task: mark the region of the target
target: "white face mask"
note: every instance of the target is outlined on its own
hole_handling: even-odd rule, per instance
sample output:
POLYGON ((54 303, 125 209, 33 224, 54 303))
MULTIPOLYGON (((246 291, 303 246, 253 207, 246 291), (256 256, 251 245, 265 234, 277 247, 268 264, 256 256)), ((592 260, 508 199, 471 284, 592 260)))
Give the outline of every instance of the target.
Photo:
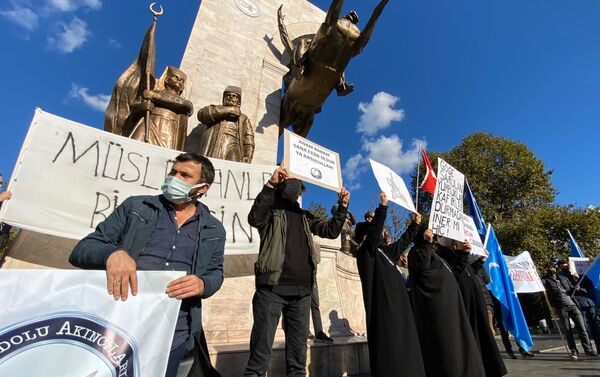
POLYGON ((189 195, 190 191, 208 185, 207 183, 201 183, 196 185, 192 185, 185 182, 179 179, 174 176, 168 176, 166 177, 161 189, 166 199, 175 204, 181 204, 186 203, 191 201, 200 194, 193 195, 193 197, 189 195))

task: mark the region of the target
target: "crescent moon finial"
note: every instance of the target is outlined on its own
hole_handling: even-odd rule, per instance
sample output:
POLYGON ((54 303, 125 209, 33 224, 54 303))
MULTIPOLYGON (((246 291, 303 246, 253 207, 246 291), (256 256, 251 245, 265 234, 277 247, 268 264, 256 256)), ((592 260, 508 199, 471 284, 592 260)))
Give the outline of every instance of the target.
POLYGON ((158 4, 156 3, 158 2, 154 2, 150 4, 149 8, 152 13, 154 16, 154 20, 157 20, 158 16, 159 16, 163 15, 164 11, 162 5, 158 4), (155 6, 158 5, 158 7, 156 10, 155 6))

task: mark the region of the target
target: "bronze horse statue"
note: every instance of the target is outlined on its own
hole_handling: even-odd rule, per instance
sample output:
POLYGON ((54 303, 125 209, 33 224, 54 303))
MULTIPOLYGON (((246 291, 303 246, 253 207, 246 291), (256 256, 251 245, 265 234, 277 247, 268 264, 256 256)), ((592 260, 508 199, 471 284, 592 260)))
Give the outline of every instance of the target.
POLYGON ((314 119, 314 115, 320 111, 323 104, 331 92, 335 88, 339 97, 353 92, 353 85, 346 83, 344 75, 344 71, 352 58, 361 53, 371 37, 376 23, 388 0, 381 0, 373 12, 363 31, 358 28, 358 15, 353 11, 340 18, 340 14, 345 0, 333 0, 328 10, 325 20, 320 26, 313 38, 302 38, 294 45, 290 39, 283 21, 282 6, 278 11, 278 23, 281 40, 291 59, 289 66, 290 70, 284 79, 284 95, 282 101, 279 126, 281 134, 290 124, 295 133, 304 137, 308 134, 314 119))

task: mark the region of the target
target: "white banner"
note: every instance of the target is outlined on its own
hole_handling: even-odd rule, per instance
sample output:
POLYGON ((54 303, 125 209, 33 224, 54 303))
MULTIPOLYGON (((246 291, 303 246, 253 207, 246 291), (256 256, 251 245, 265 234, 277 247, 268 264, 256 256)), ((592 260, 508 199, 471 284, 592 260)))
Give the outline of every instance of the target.
POLYGON ((291 176, 331 190, 338 191, 342 188, 342 178, 339 154, 301 137, 294 133, 284 129, 284 164, 291 176))
POLYGON ((381 190, 384 192, 389 200, 415 213, 417 212, 408 190, 402 178, 389 168, 386 166, 373 160, 369 159, 373 172, 381 190))
POLYGON ((162 272, 138 271, 139 291, 136 296, 131 296, 124 302, 114 300, 106 291, 106 273, 101 271, 27 270, 0 270, 0 301, 2 305, 0 312, 0 377, 31 376, 58 377, 69 376, 94 377, 164 377, 166 366, 181 301, 167 297, 165 291, 168 283, 184 273, 171 271, 162 272))
MULTIPOLYGON (((95 129, 42 111, 37 109, 14 170, 9 188, 13 193, 12 199, 5 202, 0 213, 0 220, 24 229, 67 238, 80 239, 87 235, 121 203, 128 197, 134 195, 157 195, 161 193, 160 187, 171 167, 174 158, 182 152, 162 148, 95 129)), ((216 172, 215 180, 206 197, 200 199, 224 225, 227 233, 226 254, 258 253, 259 233, 248 224, 247 216, 256 196, 276 167, 212 159, 216 172)))
POLYGON ((528 251, 525 251, 516 256, 504 256, 507 263, 508 270, 514 285, 515 291, 517 293, 533 293, 546 291, 538 274, 534 263, 528 251))
POLYGON ((465 241, 468 241, 471 245, 471 254, 474 254, 486 257, 489 255, 484 246, 475 224, 473 218, 463 213, 463 217, 464 235, 465 241))
POLYGON ((438 163, 437 182, 431 207, 431 211, 429 219, 429 227, 435 234, 453 239, 459 241, 464 241, 463 218, 464 175, 442 159, 438 157, 438 163))
POLYGON ((592 263, 589 258, 585 257, 569 257, 569 269, 572 275, 573 274, 577 273, 580 277, 584 275, 591 264, 592 263))

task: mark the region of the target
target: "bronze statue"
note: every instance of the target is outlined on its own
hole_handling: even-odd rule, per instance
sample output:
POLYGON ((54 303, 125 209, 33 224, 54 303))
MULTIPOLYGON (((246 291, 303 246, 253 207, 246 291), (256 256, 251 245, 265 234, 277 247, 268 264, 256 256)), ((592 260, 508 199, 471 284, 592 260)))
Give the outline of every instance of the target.
MULTIPOLYGON (((357 245, 353 238, 353 231, 352 227, 356 224, 356 220, 352 212, 348 211, 340 234, 340 251, 348 255, 354 256, 356 251, 357 245)), ((337 212, 338 206, 336 203, 331 210, 331 214, 333 215, 337 212)))
POLYGON ((198 153, 206 156, 233 161, 248 163, 252 161, 255 146, 254 141, 254 132, 250 121, 247 116, 240 111, 242 92, 240 87, 232 86, 228 86, 223 93, 222 105, 209 105, 199 110, 197 115, 199 120, 205 128, 201 135, 198 153))
POLYGON ((358 28, 358 15, 353 11, 341 18, 340 15, 344 0, 333 0, 328 10, 325 20, 322 24, 313 38, 303 38, 294 47, 283 22, 284 18, 280 7, 278 13, 278 21, 281 39, 286 50, 291 58, 290 73, 285 79, 285 90, 281 108, 280 123, 280 132, 290 124, 294 132, 304 137, 308 134, 316 113, 320 112, 321 107, 330 93, 335 88, 339 96, 349 94, 353 89, 352 85, 345 82, 344 71, 351 59, 363 51, 372 34, 376 23, 388 0, 381 0, 375 9, 363 31, 358 28))
POLYGON ((181 96, 185 87, 186 77, 185 73, 176 67, 168 66, 152 90, 144 90, 141 99, 130 106, 130 115, 123 129, 123 135, 133 139, 143 141, 169 149, 183 150, 184 142, 187 132, 187 120, 193 113, 193 104, 181 96))
POLYGON ((153 14, 153 21, 146 33, 138 55, 134 61, 121 75, 115 84, 110 101, 105 113, 105 117, 104 130, 112 133, 123 135, 123 127, 130 114, 130 106, 142 96, 144 89, 149 88, 154 85, 155 77, 155 32, 158 16, 163 14, 162 6, 158 6, 158 10, 154 9, 155 2, 150 5, 150 10, 153 14))

